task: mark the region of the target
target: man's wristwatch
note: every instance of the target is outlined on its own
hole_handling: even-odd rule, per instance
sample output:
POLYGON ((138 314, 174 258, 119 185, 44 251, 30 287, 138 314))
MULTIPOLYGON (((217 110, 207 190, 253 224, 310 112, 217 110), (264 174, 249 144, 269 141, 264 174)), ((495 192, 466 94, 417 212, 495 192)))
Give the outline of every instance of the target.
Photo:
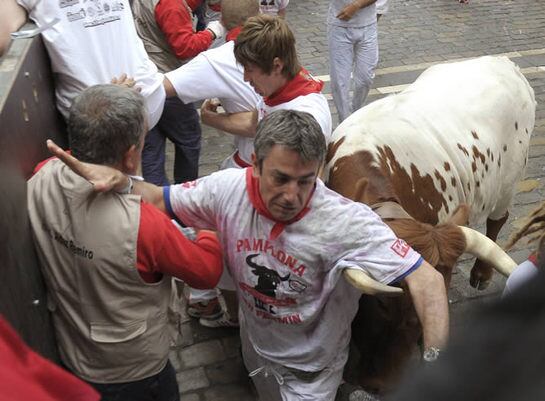
POLYGON ((433 362, 437 360, 441 351, 440 350, 439 348, 433 347, 429 347, 424 350, 424 351, 422 355, 422 359, 426 362, 433 362))
POLYGON ((126 176, 128 179, 128 183, 126 187, 121 190, 117 191, 116 192, 120 194, 131 194, 134 186, 134 181, 140 182, 144 182, 144 178, 141 176, 136 175, 126 174, 126 176))
POLYGON ((119 194, 131 194, 132 192, 133 186, 134 186, 132 177, 128 175, 127 174, 128 182, 128 183, 126 187, 121 190, 117 191, 115 191, 119 194))

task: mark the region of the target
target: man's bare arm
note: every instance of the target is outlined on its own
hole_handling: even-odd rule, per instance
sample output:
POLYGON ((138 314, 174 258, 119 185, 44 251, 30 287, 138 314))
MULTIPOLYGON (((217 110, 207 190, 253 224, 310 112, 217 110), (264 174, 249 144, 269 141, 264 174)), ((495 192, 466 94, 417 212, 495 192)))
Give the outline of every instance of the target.
POLYGON ((216 108, 220 105, 210 100, 206 100, 201 107, 201 118, 203 123, 219 130, 240 136, 253 138, 255 135, 257 127, 257 110, 235 113, 218 113, 216 108))
POLYGON ((405 278, 418 316, 423 329, 424 345, 425 349, 430 347, 443 348, 448 340, 449 324, 449 320, 448 301, 443 276, 438 272, 427 262, 423 260, 423 264, 405 278))
POLYGON ((136 181, 138 182, 134 182, 132 193, 139 195, 147 202, 152 204, 160 210, 167 213, 166 206, 164 201, 163 192, 163 188, 150 183, 141 181, 136 181))
MULTIPOLYGON (((112 167, 103 165, 82 162, 58 146, 51 140, 47 140, 47 146, 50 152, 62 161, 77 174, 89 181, 97 192, 105 192, 112 191, 123 192, 129 185, 129 177, 120 171, 112 167)), ((133 184, 132 193, 140 195, 145 201, 154 205, 163 211, 166 211, 162 188, 149 183, 133 180, 133 184)))
POLYGON ((9 46, 11 39, 10 34, 18 30, 26 22, 27 18, 26 11, 21 6, 17 4, 15 0, 0 0, 0 56, 3 55, 9 46))

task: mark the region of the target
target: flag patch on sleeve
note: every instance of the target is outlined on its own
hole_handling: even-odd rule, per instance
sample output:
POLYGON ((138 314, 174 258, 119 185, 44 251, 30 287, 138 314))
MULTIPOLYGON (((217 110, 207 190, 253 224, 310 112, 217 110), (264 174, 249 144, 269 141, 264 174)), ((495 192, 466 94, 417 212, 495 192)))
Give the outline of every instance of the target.
POLYGON ((403 258, 406 256, 410 249, 410 247, 405 241, 401 239, 397 239, 392 245, 391 248, 393 251, 403 258))

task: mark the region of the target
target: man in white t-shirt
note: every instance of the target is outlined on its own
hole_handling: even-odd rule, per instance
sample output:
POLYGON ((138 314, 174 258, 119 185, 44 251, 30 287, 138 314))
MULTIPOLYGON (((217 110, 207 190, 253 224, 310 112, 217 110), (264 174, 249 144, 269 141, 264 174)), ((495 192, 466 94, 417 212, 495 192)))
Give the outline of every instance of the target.
POLYGON ((327 143, 331 135, 332 126, 330 110, 326 99, 321 92, 324 83, 315 79, 300 64, 297 57, 294 36, 284 19, 267 15, 260 15, 247 20, 236 40, 234 50, 236 59, 244 68, 244 78, 262 98, 255 111, 240 113, 218 113, 214 102, 205 102, 201 109, 202 122, 218 129, 237 135, 251 137, 255 136, 257 123, 264 117, 276 110, 296 110, 310 113, 318 121, 327 143))
MULTIPOLYGON (((266 117, 258 126, 251 168, 223 170, 193 182, 161 188, 144 182, 134 183, 134 191, 161 209, 166 210, 188 225, 218 231, 230 275, 236 284, 239 301, 243 358, 257 389, 260 400, 291 400, 312 399, 332 401, 341 382, 343 367, 347 359, 350 336, 350 324, 357 310, 360 293, 341 277, 349 270, 360 277, 365 272, 376 280, 375 287, 405 279, 423 328, 425 349, 443 347, 448 337, 448 305, 443 277, 403 241, 398 238, 367 205, 353 202, 328 189, 317 177, 325 156, 326 146, 321 128, 309 114, 296 111, 281 110, 266 117)), ((73 169, 92 183, 97 191, 119 190, 127 187, 128 177, 113 168, 82 163, 50 142, 49 149, 73 169)))
MULTIPOLYGON (((56 89, 57 107, 66 120, 73 99, 84 89, 92 85, 110 83, 113 77, 117 77, 125 73, 134 79, 145 100, 148 122, 150 129, 157 123, 163 111, 165 96, 163 85, 163 75, 158 72, 157 68, 149 58, 137 34, 128 0, 120 0, 112 3, 68 1, 16 0, 27 12, 30 18, 38 27, 53 24, 41 33, 50 58, 55 79, 56 89)), ((0 2, 0 13, 2 13, 7 2, 12 1, 0 2)))
MULTIPOLYGON (((313 78, 299 63, 296 52, 294 36, 284 19, 267 15, 259 15, 248 19, 236 39, 234 46, 234 56, 237 63, 244 67, 243 78, 262 98, 252 111, 218 113, 216 102, 206 101, 201 108, 201 116, 203 123, 232 134, 240 138, 249 138, 245 141, 238 139, 239 143, 248 145, 255 135, 256 124, 266 115, 274 111, 283 109, 309 112, 318 122, 327 141, 331 134, 331 117, 327 101, 321 93, 323 83, 313 78)), ((195 302, 202 302, 214 299, 214 293, 192 293, 195 302)), ((250 146, 246 146, 245 151, 239 146, 239 154, 244 163, 250 163, 249 158, 253 150, 250 146)), ((229 307, 228 315, 235 316, 236 302, 226 302, 229 307)), ((233 319, 222 319, 215 322, 231 326, 233 319)), ((227 300, 235 300, 225 292, 227 300)), ((204 324, 212 323, 212 320, 200 321, 204 324)))
POLYGON ((372 84, 375 75, 374 71, 378 63, 377 19, 375 4, 375 0, 330 0, 327 19, 331 85, 333 99, 338 112, 339 123, 361 107, 367 96, 372 84), (350 78, 352 74, 354 87, 352 101, 350 101, 350 78))

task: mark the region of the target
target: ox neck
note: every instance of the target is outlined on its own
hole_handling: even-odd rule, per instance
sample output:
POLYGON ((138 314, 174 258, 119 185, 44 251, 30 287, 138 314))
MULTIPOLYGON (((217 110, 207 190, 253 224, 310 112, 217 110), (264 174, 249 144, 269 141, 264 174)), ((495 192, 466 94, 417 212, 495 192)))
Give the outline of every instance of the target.
POLYGON ((384 202, 378 202, 371 205, 371 209, 381 217, 381 219, 413 219, 413 217, 408 214, 399 203, 391 201, 386 201, 384 202))

